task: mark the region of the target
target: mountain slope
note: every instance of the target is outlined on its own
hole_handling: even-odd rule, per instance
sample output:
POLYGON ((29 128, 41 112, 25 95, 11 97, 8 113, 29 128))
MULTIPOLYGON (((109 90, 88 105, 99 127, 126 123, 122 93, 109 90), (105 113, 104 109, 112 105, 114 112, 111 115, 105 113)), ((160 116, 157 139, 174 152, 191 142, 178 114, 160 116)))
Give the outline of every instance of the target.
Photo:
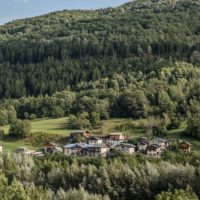
POLYGON ((165 66, 178 60, 183 61, 191 62, 195 65, 199 65, 200 49, 200 6, 199 1, 185 1, 136 1, 128 3, 117 8, 111 8, 92 11, 63 11, 29 19, 15 21, 0 27, 0 97, 20 97, 26 95, 33 95, 50 94, 65 89, 68 85, 73 86, 82 81, 86 81, 95 80, 103 77, 112 76, 116 73, 127 73, 140 70, 144 73, 148 73, 154 70, 159 71, 162 66, 165 66))

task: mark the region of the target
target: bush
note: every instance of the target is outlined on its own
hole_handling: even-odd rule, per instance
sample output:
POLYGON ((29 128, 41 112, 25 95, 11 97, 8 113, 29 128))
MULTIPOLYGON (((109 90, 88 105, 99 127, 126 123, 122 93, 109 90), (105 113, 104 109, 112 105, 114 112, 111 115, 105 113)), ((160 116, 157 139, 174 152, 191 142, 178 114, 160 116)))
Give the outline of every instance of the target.
POLYGON ((171 122, 167 127, 168 130, 178 129, 181 125, 181 123, 180 119, 176 117, 172 117, 171 120, 171 122))
POLYGON ((17 120, 10 125, 9 134, 10 136, 14 137, 25 138, 30 134, 31 130, 31 125, 29 121, 25 120, 24 121, 17 119, 19 120, 17 120))
POLYGON ((33 120, 37 118, 38 117, 34 114, 31 114, 29 117, 30 120, 33 120))

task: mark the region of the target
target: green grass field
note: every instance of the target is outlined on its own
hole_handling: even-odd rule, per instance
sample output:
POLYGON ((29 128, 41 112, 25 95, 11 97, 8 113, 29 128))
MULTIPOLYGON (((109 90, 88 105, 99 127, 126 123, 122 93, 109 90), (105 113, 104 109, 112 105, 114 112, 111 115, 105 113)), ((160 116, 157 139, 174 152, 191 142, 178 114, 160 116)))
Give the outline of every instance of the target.
MULTIPOLYGON (((34 133, 39 132, 43 132, 51 134, 55 134, 64 136, 68 137, 71 130, 68 129, 68 119, 69 118, 65 117, 64 118, 52 119, 39 119, 31 121, 32 131, 30 132, 34 133)), ((96 130, 92 130, 91 129, 92 133, 103 134, 107 134, 113 132, 119 132, 119 126, 122 125, 128 120, 130 121, 130 119, 111 119, 102 122, 102 127, 96 130)), ((173 139, 184 140, 190 142, 193 146, 193 150, 194 150, 200 153, 200 142, 195 140, 191 138, 184 137, 182 134, 186 127, 186 123, 183 123, 179 129, 168 131, 167 134, 166 138, 169 139, 173 139)), ((15 140, 8 137, 7 139, 1 140, 0 139, 0 144, 2 144, 6 152, 7 151, 11 151, 21 146, 26 146, 31 149, 36 149, 40 147, 37 147, 33 146, 26 140, 15 140)), ((137 121, 132 121, 136 126, 134 129, 123 131, 127 134, 128 138, 134 140, 146 135, 146 132, 141 128, 139 126, 146 123, 146 120, 135 120, 137 121)), ((9 127, 10 126, 4 126, 3 128, 6 133, 8 133, 9 127)))
MULTIPOLYGON (((66 117, 62 118, 54 119, 39 119, 31 121, 31 125, 32 129, 31 132, 34 133, 39 132, 43 132, 53 134, 57 134, 65 136, 68 136, 70 132, 71 131, 67 129, 68 118, 66 117)), ((7 137, 6 139, 0 140, 0 144, 3 145, 5 151, 10 151, 14 150, 18 147, 25 146, 31 149, 36 149, 40 147, 37 147, 33 146, 26 140, 20 140, 14 139, 7 137)), ((6 134, 8 134, 9 128, 9 126, 4 126, 3 128, 6 134)))
MULTIPOLYGON (((67 129, 68 122, 68 118, 66 117, 62 118, 54 119, 39 119, 31 121, 31 126, 32 128, 31 132, 33 133, 38 132, 44 132, 48 133, 55 134, 69 135, 70 131, 70 130, 67 129)), ((10 126, 4 126, 3 128, 6 134, 8 133, 9 127, 10 126)))

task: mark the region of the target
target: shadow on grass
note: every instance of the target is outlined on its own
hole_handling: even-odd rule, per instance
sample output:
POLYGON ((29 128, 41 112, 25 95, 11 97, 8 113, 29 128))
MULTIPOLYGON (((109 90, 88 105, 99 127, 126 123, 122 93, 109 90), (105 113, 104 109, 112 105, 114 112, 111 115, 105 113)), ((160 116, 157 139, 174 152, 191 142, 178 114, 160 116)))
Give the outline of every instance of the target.
POLYGON ((16 137, 12 137, 7 135, 2 138, 0 139, 4 142, 18 142, 23 140, 21 139, 16 137))
POLYGON ((65 131, 70 130, 69 125, 68 123, 62 123, 60 124, 59 125, 59 126, 55 128, 51 128, 51 130, 67 130, 65 131))

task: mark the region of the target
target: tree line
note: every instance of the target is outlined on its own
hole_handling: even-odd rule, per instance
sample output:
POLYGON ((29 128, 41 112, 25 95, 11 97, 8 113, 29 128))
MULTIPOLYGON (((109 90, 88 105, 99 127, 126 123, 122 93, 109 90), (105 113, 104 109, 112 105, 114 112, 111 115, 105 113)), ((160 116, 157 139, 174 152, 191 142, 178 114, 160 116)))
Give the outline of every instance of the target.
POLYGON ((140 71, 127 74, 116 74, 112 77, 103 78, 99 80, 79 83, 76 87, 69 88, 61 92, 57 92, 50 96, 49 95, 34 97, 24 97, 17 99, 2 99, 0 102, 0 124, 4 125, 12 123, 18 118, 31 120, 36 118, 51 117, 56 118, 65 116, 69 116, 69 120, 72 128, 92 128, 100 125, 100 121, 115 117, 121 117, 137 119, 150 117, 159 118, 160 124, 159 131, 164 134, 167 129, 174 129, 179 127, 182 121, 188 120, 189 127, 188 131, 192 137, 199 138, 199 124, 198 122, 200 110, 200 98, 199 93, 200 84, 199 80, 200 72, 199 68, 184 62, 178 62, 169 66, 168 65, 157 71, 152 71, 145 74, 140 71), (196 118, 196 121, 192 120, 196 118))
POLYGON ((1 159, 0 164, 0 174, 1 184, 0 188, 1 194, 1 199, 20 200, 38 200, 42 199, 47 200, 73 200, 77 199, 98 200, 130 200, 135 199, 142 200, 149 199, 162 200, 173 199, 198 200, 200 196, 199 191, 199 155, 195 154, 188 155, 182 154, 177 155, 181 161, 173 160, 177 154, 171 153, 162 159, 146 158, 141 155, 133 156, 128 155, 114 156, 108 159, 102 158, 91 158, 69 157, 57 154, 55 155, 47 155, 43 158, 35 158, 18 155, 6 154, 0 155, 1 159))

